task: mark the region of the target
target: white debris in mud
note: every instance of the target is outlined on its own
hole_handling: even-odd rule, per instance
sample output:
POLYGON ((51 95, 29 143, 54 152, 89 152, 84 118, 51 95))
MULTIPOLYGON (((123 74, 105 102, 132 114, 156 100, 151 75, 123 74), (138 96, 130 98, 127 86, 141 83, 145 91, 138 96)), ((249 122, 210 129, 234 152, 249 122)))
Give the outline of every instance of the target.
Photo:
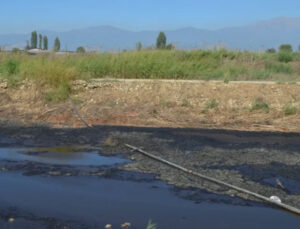
POLYGON ((274 202, 281 203, 282 202, 280 198, 276 196, 272 196, 271 195, 270 200, 274 202))

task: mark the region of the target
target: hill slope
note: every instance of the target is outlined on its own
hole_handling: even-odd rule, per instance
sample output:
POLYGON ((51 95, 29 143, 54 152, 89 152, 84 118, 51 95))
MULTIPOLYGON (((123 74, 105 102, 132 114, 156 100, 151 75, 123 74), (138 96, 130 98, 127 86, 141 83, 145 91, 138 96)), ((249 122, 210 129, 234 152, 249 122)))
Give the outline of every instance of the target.
MULTIPOLYGON (((175 44, 179 48, 189 49, 196 48, 206 48, 215 45, 222 45, 232 49, 259 50, 278 46, 283 43, 291 43, 296 49, 300 43, 300 18, 286 18, 282 17, 264 21, 260 21, 252 24, 238 27, 233 27, 216 30, 207 30, 190 27, 176 30, 165 31, 168 38, 168 42, 175 44)), ((117 28, 110 26, 101 26, 88 28, 79 29, 63 32, 42 31, 40 32, 47 35, 52 42, 56 36, 60 37, 62 44, 62 49, 74 50, 79 46, 84 46, 91 49, 117 51, 125 49, 134 49, 137 42, 142 42, 144 46, 150 46, 154 44, 157 35, 159 31, 142 31, 136 32, 117 28)), ((0 35, 0 45, 5 45, 9 48, 14 46, 21 47, 25 46, 26 40, 30 40, 30 34, 9 34, 7 35, 0 35)), ((50 46, 53 44, 50 41, 50 46)))

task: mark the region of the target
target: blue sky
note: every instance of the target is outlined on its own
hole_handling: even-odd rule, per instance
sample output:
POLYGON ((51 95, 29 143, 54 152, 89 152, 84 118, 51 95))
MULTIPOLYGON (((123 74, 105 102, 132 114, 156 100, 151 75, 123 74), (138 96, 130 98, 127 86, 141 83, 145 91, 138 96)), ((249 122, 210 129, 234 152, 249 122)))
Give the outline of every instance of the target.
POLYGON ((0 14, 0 34, 9 33, 24 33, 32 31, 33 29, 42 30, 64 31, 79 28, 103 25, 111 25, 132 30, 148 30, 173 29, 190 26, 200 28, 213 29, 246 24, 261 20, 284 16, 287 17, 300 17, 299 11, 300 5, 300 0, 196 0, 1 0, 0 5, 1 9, 0 14))

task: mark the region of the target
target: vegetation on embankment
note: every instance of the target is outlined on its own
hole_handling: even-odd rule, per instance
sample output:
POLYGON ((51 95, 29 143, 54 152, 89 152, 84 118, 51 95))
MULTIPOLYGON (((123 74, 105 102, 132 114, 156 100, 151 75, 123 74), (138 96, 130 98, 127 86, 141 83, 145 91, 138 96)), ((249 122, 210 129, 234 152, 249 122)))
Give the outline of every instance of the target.
POLYGON ((49 89, 54 89, 47 98, 51 100, 54 94, 60 93, 61 95, 54 99, 62 100, 71 91, 70 86, 71 81, 77 79, 106 78, 105 77, 115 78, 154 79, 186 79, 219 80, 229 81, 238 80, 262 80, 285 81, 296 81, 300 80, 300 53, 285 53, 289 58, 282 57, 283 53, 261 53, 233 51, 223 50, 196 50, 192 51, 172 50, 150 50, 132 51, 116 53, 90 53, 58 55, 52 54, 44 54, 33 56, 26 55, 25 53, 0 53, 0 77, 7 79, 10 86, 17 86, 20 81, 25 79, 32 80, 41 86, 45 86, 49 89))
MULTIPOLYGON (((72 97, 81 115, 89 124, 96 125, 104 124, 115 125, 171 127, 213 128, 247 130, 296 132, 300 132, 300 84, 281 83, 233 82, 200 81, 170 80, 93 80, 89 82, 78 80, 72 84, 74 92, 72 97)), ((56 127, 76 127, 83 126, 82 122, 76 115, 73 104, 68 100, 57 103, 44 102, 44 90, 29 82, 22 85, 21 89, 6 89, 0 84, 0 120, 15 120, 26 124, 31 123, 50 123, 56 127)), ((115 142, 108 142, 107 145, 113 145, 115 142)), ((60 95, 54 93, 53 97, 60 95)))

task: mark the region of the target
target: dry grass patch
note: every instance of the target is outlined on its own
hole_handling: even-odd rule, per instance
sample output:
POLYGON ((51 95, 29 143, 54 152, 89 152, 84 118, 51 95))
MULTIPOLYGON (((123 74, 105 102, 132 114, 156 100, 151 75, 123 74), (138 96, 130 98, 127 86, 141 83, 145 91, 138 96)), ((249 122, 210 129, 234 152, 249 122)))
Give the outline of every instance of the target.
POLYGON ((108 137, 102 144, 103 146, 108 147, 113 147, 117 145, 117 141, 113 138, 112 137, 108 137))

